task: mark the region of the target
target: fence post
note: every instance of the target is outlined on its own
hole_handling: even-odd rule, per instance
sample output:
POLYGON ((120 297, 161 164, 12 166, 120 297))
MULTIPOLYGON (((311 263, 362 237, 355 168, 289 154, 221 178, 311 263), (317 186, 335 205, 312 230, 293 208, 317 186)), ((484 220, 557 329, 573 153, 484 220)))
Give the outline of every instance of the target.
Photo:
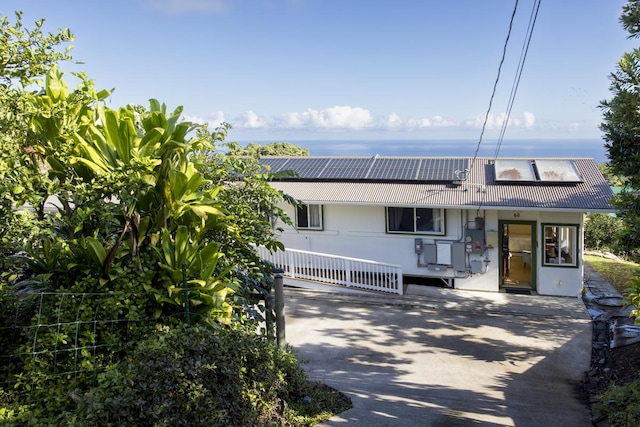
POLYGON ((286 345, 285 322, 285 310, 283 280, 284 270, 280 268, 276 268, 274 271, 275 303, 276 329, 276 342, 279 347, 283 347, 286 345))

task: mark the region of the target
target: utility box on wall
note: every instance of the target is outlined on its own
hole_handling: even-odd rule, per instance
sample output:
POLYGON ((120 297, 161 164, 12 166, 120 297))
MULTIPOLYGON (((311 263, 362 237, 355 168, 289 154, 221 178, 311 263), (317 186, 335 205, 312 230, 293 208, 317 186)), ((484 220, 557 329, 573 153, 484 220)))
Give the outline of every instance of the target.
POLYGON ((480 254, 484 253, 485 247, 485 234, 484 229, 473 229, 465 228, 465 234, 466 252, 474 254, 480 254))
POLYGON ((465 271, 466 267, 466 259, 465 244, 462 242, 454 242, 452 245, 452 266, 455 271, 461 271, 459 272, 465 271))

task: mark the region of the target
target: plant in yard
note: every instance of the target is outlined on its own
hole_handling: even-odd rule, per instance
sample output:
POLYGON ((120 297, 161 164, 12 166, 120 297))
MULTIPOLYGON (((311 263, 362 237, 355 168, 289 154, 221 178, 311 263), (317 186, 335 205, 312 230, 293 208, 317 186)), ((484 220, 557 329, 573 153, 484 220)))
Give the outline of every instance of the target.
POLYGON ((603 213, 595 213, 588 215, 585 219, 584 243, 586 248, 608 251, 618 252, 619 242, 619 235, 622 230, 622 222, 619 218, 603 213))
POLYGON ((2 16, 0 26, 0 124, 3 149, 0 158, 0 262, 0 345, 0 424, 19 425, 124 425, 188 425, 284 425, 298 416, 289 412, 309 390, 304 374, 291 352, 277 349, 266 334, 256 334, 266 308, 254 299, 269 299, 271 266, 260 259, 254 247, 281 249, 275 220, 289 221, 279 203, 291 200, 268 185, 269 176, 253 157, 244 159, 219 154, 229 125, 214 130, 182 120, 182 106, 171 111, 155 99, 146 106, 106 107, 109 91, 98 91, 84 73, 73 74, 78 83, 72 88, 56 63, 69 57, 67 52, 55 53, 55 46, 72 38, 66 29, 55 35, 43 36, 39 20, 35 30, 23 30, 18 13, 15 25, 2 16), (118 395, 132 400, 116 401, 118 395))
MULTIPOLYGON (((608 154, 608 169, 611 174, 621 178, 623 186, 622 190, 613 200, 618 209, 617 214, 623 221, 623 231, 620 236, 621 248, 632 255, 636 255, 640 246, 640 180, 640 145, 637 135, 637 130, 640 125, 640 86, 640 49, 634 47, 632 51, 625 53, 617 65, 617 70, 610 75, 611 84, 610 89, 612 95, 610 99, 602 101, 600 106, 603 112, 603 121, 600 125, 608 154)), ((620 20, 630 39, 637 39, 640 35, 640 3, 634 0, 630 0, 623 6, 620 20)))

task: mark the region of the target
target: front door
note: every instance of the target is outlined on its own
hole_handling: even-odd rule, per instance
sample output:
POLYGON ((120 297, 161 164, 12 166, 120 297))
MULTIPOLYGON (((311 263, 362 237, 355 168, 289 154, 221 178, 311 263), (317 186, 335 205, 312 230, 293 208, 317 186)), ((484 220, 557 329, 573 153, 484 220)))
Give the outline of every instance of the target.
POLYGON ((536 223, 525 221, 501 221, 500 246, 501 272, 500 277, 501 283, 501 287, 506 290, 516 290, 528 291, 535 290, 535 265, 536 261, 535 250, 535 237, 536 223))

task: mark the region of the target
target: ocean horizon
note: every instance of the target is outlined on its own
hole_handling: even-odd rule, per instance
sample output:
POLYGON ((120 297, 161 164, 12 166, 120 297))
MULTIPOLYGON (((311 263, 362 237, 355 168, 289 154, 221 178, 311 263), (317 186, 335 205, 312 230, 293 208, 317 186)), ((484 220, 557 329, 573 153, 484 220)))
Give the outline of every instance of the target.
MULTIPOLYGON (((400 139, 368 140, 360 139, 342 140, 285 140, 288 142, 309 150, 311 156, 372 156, 377 154, 384 156, 448 156, 457 157, 462 156, 473 157, 478 144, 477 140, 462 139, 442 140, 404 140, 400 139)), ((598 163, 608 161, 604 139, 563 139, 543 140, 521 139, 517 140, 503 141, 497 157, 521 157, 533 159, 547 157, 592 158, 598 163)), ((478 157, 494 157, 496 152, 496 140, 483 140, 478 151, 478 157)), ((253 141, 262 145, 275 141, 253 141)))

